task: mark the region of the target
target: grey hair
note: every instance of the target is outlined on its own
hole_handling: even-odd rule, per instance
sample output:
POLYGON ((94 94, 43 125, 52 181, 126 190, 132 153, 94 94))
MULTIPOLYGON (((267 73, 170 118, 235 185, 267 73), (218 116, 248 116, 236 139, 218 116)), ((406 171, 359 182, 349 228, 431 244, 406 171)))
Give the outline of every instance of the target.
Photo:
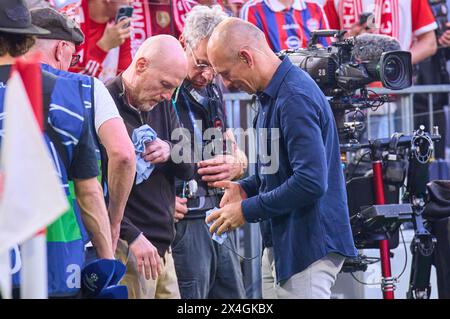
POLYGON ((229 16, 222 10, 221 5, 215 5, 211 7, 206 6, 202 5, 197 5, 188 13, 186 18, 183 32, 183 36, 186 41, 192 48, 196 48, 199 42, 204 39, 210 37, 215 27, 221 22, 229 16))

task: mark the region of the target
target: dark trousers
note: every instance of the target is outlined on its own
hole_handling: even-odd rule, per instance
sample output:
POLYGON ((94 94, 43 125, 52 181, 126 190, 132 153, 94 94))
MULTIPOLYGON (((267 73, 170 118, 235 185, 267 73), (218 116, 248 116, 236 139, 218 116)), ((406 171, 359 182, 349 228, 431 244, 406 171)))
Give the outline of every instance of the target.
POLYGON ((245 294, 240 263, 237 255, 230 250, 231 247, 236 252, 234 237, 234 232, 228 233, 228 237, 222 245, 220 245, 211 239, 211 235, 203 217, 195 219, 186 219, 179 221, 176 225, 176 234, 175 239, 172 245, 172 250, 178 282, 182 299, 240 299, 245 298, 245 294))

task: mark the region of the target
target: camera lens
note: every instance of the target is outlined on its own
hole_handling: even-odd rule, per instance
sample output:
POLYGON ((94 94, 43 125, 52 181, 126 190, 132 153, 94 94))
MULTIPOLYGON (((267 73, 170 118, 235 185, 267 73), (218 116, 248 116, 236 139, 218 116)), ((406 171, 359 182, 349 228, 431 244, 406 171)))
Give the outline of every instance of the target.
POLYGON ((388 60, 386 64, 384 69, 384 73, 386 77, 387 80, 390 81, 395 82, 398 78, 401 71, 401 66, 395 58, 391 59, 388 60))
POLYGON ((397 90, 403 89, 411 86, 412 78, 412 70, 409 53, 399 51, 395 52, 389 52, 385 53, 383 58, 381 62, 381 79, 385 87, 390 89, 397 90))

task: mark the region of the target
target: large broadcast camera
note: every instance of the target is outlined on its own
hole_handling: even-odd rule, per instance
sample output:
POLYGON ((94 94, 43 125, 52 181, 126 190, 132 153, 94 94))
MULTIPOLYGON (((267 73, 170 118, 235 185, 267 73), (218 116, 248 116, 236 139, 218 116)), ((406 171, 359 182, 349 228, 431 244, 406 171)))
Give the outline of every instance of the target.
MULTIPOLYGON (((330 103, 333 109, 354 109, 370 99, 365 89, 368 84, 379 80, 386 89, 399 90, 412 86, 412 74, 411 53, 407 51, 402 51, 398 42, 392 37, 381 35, 365 34, 344 39, 346 31, 330 30, 313 31, 308 48, 282 51, 279 55, 289 57, 293 64, 298 66, 308 73, 315 81, 326 96, 331 97, 330 103), (323 47, 317 44, 320 37, 332 37, 337 40, 328 47, 323 47), (364 90, 355 99, 356 90, 364 90)), ((369 102, 367 107, 373 105, 369 102)))

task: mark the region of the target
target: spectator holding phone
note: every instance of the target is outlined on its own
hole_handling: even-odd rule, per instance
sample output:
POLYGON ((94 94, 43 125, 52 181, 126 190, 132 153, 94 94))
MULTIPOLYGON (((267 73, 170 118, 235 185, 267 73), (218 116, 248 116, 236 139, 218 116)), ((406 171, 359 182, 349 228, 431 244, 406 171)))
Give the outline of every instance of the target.
POLYGON ((131 26, 130 26, 132 10, 128 8, 131 2, 130 0, 80 0, 77 6, 70 5, 67 10, 62 9, 63 12, 73 17, 80 25, 82 30, 86 37, 85 42, 77 47, 77 53, 80 57, 79 63, 69 71, 85 74, 96 77, 105 82, 114 77, 123 71, 128 67, 132 60, 130 40, 131 32, 131 26))

